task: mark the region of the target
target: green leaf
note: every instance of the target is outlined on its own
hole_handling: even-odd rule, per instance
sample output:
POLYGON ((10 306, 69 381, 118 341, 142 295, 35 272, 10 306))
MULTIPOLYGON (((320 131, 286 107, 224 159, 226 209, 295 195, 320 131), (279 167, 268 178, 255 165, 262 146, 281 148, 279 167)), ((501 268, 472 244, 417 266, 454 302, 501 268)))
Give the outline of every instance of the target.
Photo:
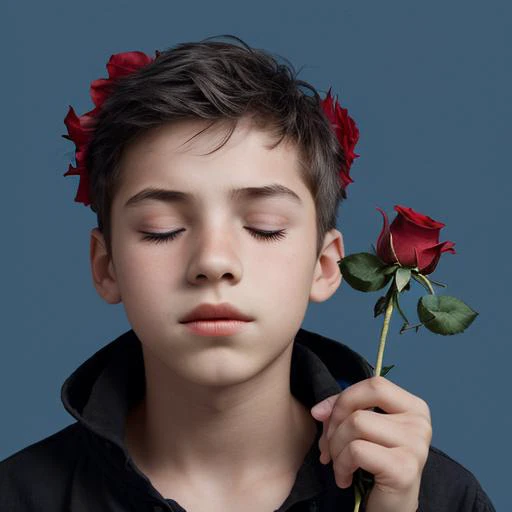
POLYGON ((381 371, 380 375, 383 376, 384 376, 396 365, 391 365, 389 366, 384 366, 381 371))
POLYGON ((420 298, 417 306, 418 316, 425 327, 436 334, 447 335, 453 335, 464 331, 474 320, 479 314, 462 301, 452 296, 432 295, 428 295, 420 298))
POLYGON ((343 276, 350 286, 357 290, 365 292, 375 291, 384 287, 392 277, 383 273, 383 271, 386 266, 378 257, 369 253, 357 253, 348 256, 342 259, 338 265, 343 276))
POLYGON ((411 269, 402 267, 401 267, 397 269, 395 276, 395 282, 398 293, 399 291, 400 293, 409 282, 411 277, 411 269))

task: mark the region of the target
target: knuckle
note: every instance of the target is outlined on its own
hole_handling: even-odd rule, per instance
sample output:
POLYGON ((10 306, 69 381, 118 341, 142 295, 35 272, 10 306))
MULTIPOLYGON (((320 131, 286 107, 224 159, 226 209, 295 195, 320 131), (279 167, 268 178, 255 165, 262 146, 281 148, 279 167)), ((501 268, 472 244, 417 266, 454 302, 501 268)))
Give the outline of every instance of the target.
POLYGON ((361 457, 365 447, 365 442, 361 440, 353 440, 347 445, 347 449, 350 455, 353 460, 358 461, 361 457))
POLYGON ((420 415, 417 419, 415 426, 419 436, 421 440, 424 440, 430 442, 432 438, 433 432, 432 425, 430 421, 426 418, 420 415))
POLYGON ((385 378, 379 375, 380 376, 374 376, 369 379, 369 383, 371 388, 375 390, 376 390, 380 389, 383 385, 385 380, 385 378))
POLYGON ((430 418, 430 408, 427 402, 423 399, 419 397, 417 397, 419 402, 419 406, 421 411, 426 417, 430 418))
POLYGON ((364 411, 362 410, 357 410, 352 413, 352 414, 349 419, 349 422, 351 427, 354 431, 361 432, 363 429, 365 423, 366 415, 364 411))
POLYGON ((429 444, 432 439, 433 435, 433 429, 432 425, 429 421, 425 421, 423 424, 424 428, 423 434, 424 438, 429 444))
POLYGON ((403 473, 397 472, 395 478, 396 483, 396 487, 400 490, 404 490, 404 491, 410 488, 414 481, 414 478, 412 477, 412 473, 406 472, 408 473, 404 472, 403 473))

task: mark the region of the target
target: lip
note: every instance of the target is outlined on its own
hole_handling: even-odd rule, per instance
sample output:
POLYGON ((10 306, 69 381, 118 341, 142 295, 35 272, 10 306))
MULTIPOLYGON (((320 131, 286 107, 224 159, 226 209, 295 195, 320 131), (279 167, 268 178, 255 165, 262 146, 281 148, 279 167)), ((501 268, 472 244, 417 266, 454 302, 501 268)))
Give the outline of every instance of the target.
POLYGON ((240 320, 226 319, 218 320, 220 319, 210 319, 208 320, 197 320, 184 323, 184 324, 188 330, 197 335, 204 336, 229 336, 237 333, 243 329, 249 322, 240 320))
MULTIPOLYGON (((254 319, 240 311, 232 305, 228 303, 213 304, 209 303, 203 303, 192 310, 180 319, 180 323, 200 322, 202 321, 211 320, 238 321, 238 323, 251 321, 254 319)), ((210 324, 215 323, 219 325, 218 322, 209 322, 210 324)))

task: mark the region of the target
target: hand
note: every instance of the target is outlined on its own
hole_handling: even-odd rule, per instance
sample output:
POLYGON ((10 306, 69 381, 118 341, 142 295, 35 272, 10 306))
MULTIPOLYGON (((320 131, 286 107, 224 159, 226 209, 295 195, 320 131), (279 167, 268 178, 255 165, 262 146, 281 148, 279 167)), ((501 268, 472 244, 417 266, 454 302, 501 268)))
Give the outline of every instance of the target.
POLYGON ((341 488, 348 488, 352 483, 352 474, 360 467, 374 475, 374 484, 369 494, 366 506, 366 512, 417 512, 419 493, 422 472, 428 456, 432 433, 430 410, 426 402, 381 376, 375 376, 353 384, 339 394, 328 397, 310 410, 314 418, 323 422, 323 430, 319 443, 321 454, 320 461, 326 465, 332 458, 336 484, 341 488), (371 407, 378 407, 387 414, 371 411, 371 407))

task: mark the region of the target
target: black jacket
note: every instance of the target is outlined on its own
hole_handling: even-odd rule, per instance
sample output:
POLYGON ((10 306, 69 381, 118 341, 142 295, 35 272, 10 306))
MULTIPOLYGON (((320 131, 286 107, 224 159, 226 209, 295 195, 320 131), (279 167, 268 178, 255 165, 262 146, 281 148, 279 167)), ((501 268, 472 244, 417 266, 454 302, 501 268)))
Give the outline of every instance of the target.
MULTIPOLYGON (((184 510, 171 496, 163 497, 133 462, 123 442, 125 418, 131 404, 143 397, 145 390, 144 366, 140 341, 131 329, 102 348, 76 369, 62 385, 61 397, 64 407, 77 421, 52 435, 22 449, 0 462, 0 512, 161 512, 169 510, 180 512, 184 510)), ((300 329, 296 336, 293 348, 290 385, 291 392, 308 408, 353 383, 372 376, 372 367, 362 357, 340 342, 300 329)), ((422 477, 419 512, 495 512, 494 507, 472 473, 441 451, 431 446, 422 477)), ((317 436, 303 462, 290 493, 277 512, 352 512, 354 500, 352 487, 343 490, 336 485, 331 461, 327 466, 320 463, 318 444, 322 423, 317 421, 318 431, 317 436)))

